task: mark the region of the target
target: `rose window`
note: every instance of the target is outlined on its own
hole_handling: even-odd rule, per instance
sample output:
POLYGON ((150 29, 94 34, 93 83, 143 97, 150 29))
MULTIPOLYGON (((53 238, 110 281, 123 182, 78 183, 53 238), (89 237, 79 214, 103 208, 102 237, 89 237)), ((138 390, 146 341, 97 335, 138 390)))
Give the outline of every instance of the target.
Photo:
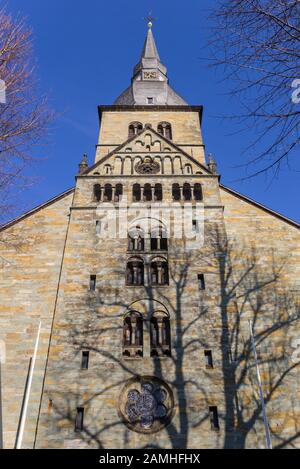
POLYGON ((158 431, 166 425, 170 420, 173 409, 173 397, 170 388, 163 382, 155 378, 138 378, 129 381, 121 395, 121 403, 120 410, 125 423, 133 430, 146 433, 158 431))
POLYGON ((160 165, 156 162, 150 157, 146 156, 148 157, 145 157, 143 162, 137 163, 135 167, 136 172, 140 174, 155 174, 159 172, 160 170, 160 165))

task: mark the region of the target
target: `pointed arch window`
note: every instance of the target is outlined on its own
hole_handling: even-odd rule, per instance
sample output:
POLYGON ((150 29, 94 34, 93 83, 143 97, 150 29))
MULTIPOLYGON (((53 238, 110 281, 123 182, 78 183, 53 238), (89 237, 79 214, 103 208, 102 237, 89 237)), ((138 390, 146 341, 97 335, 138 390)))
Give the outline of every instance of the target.
POLYGON ((130 138, 134 136, 138 133, 143 129, 143 124, 139 122, 133 122, 129 125, 128 132, 128 138, 130 138))
POLYGON ((157 286, 168 285, 169 281, 168 268, 168 263, 166 259, 162 258, 157 258, 153 260, 152 261, 150 265, 150 281, 152 286, 157 286))
POLYGON ((141 316, 138 312, 132 311, 127 314, 124 319, 123 324, 123 356, 129 358, 139 358, 143 356, 143 321, 141 316))
POLYGON ((126 285, 131 286, 140 286, 144 285, 144 263, 142 259, 140 258, 130 258, 127 263, 126 272, 126 285))
POLYGON ((172 128, 170 123, 166 122, 161 122, 160 124, 159 122, 157 129, 158 133, 159 133, 163 136, 169 139, 170 140, 172 140, 172 128))
POLYGON ((94 201, 100 202, 101 200, 101 185, 99 184, 95 184, 93 188, 93 195, 94 201))
POLYGON ((153 312, 153 314, 150 323, 150 344, 151 356, 171 356, 171 344, 170 321, 169 316, 164 312, 153 312))

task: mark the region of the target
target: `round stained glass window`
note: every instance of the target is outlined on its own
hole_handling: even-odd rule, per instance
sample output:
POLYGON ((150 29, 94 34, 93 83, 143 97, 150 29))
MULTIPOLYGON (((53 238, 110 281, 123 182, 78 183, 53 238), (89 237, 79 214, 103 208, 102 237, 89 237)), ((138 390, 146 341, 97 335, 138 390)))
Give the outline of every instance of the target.
POLYGON ((163 381, 154 377, 140 377, 130 379, 126 384, 121 393, 119 411, 124 422, 129 428, 135 431, 143 433, 151 433, 159 431, 168 424, 173 416, 174 406, 174 400, 171 388, 163 381))

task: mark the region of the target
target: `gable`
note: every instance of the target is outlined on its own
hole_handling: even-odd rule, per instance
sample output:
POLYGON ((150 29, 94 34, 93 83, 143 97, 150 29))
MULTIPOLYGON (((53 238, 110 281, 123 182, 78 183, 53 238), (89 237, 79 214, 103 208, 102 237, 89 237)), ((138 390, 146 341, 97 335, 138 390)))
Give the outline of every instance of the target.
POLYGON ((207 174, 211 174, 209 170, 203 165, 193 158, 172 142, 159 134, 150 127, 146 127, 139 133, 111 152, 87 170, 84 174, 95 175, 137 175, 141 174, 170 175, 174 174, 178 175, 207 174))
POLYGON ((258 220, 265 222, 267 230, 271 223, 273 226, 277 225, 283 229, 287 229, 289 225, 296 229, 295 233, 299 234, 300 225, 295 221, 286 217, 251 199, 225 186, 220 184, 220 191, 221 199, 225 209, 224 214, 225 219, 232 224, 236 223, 243 224, 248 227, 255 226, 258 220))
POLYGON ((240 267, 239 263, 251 258, 255 255, 258 264, 266 268, 271 267, 281 274, 281 281, 287 282, 289 290, 299 290, 300 285, 299 281, 300 267, 300 235, 299 224, 291 220, 224 186, 220 186, 221 201, 224 206, 224 219, 228 241, 230 242, 234 252, 233 261, 235 263, 234 267, 237 271, 240 267))
POLYGON ((60 203, 63 208, 64 206, 68 212, 70 206, 72 205, 72 201, 75 189, 71 188, 40 205, 35 207, 29 211, 24 213, 16 218, 11 220, 4 224, 0 226, 0 232, 1 232, 9 228, 33 215, 39 214, 42 218, 46 208, 50 207, 50 211, 52 209, 56 210, 60 203))

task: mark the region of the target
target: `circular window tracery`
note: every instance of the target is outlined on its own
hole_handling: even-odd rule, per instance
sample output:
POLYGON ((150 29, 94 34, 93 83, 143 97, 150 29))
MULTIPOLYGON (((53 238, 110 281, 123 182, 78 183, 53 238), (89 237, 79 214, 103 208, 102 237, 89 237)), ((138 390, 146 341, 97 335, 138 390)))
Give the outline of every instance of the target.
POLYGON ((155 162, 152 158, 147 156, 148 157, 145 157, 143 161, 136 164, 135 169, 138 174, 155 174, 159 172, 160 171, 160 167, 159 163, 155 162))
POLYGON ((170 422, 173 415, 174 405, 174 400, 172 391, 168 385, 163 381, 154 377, 137 377, 129 380, 123 389, 120 396, 120 404, 119 411, 124 422, 131 430, 141 433, 153 433, 159 431, 163 428, 170 422))

